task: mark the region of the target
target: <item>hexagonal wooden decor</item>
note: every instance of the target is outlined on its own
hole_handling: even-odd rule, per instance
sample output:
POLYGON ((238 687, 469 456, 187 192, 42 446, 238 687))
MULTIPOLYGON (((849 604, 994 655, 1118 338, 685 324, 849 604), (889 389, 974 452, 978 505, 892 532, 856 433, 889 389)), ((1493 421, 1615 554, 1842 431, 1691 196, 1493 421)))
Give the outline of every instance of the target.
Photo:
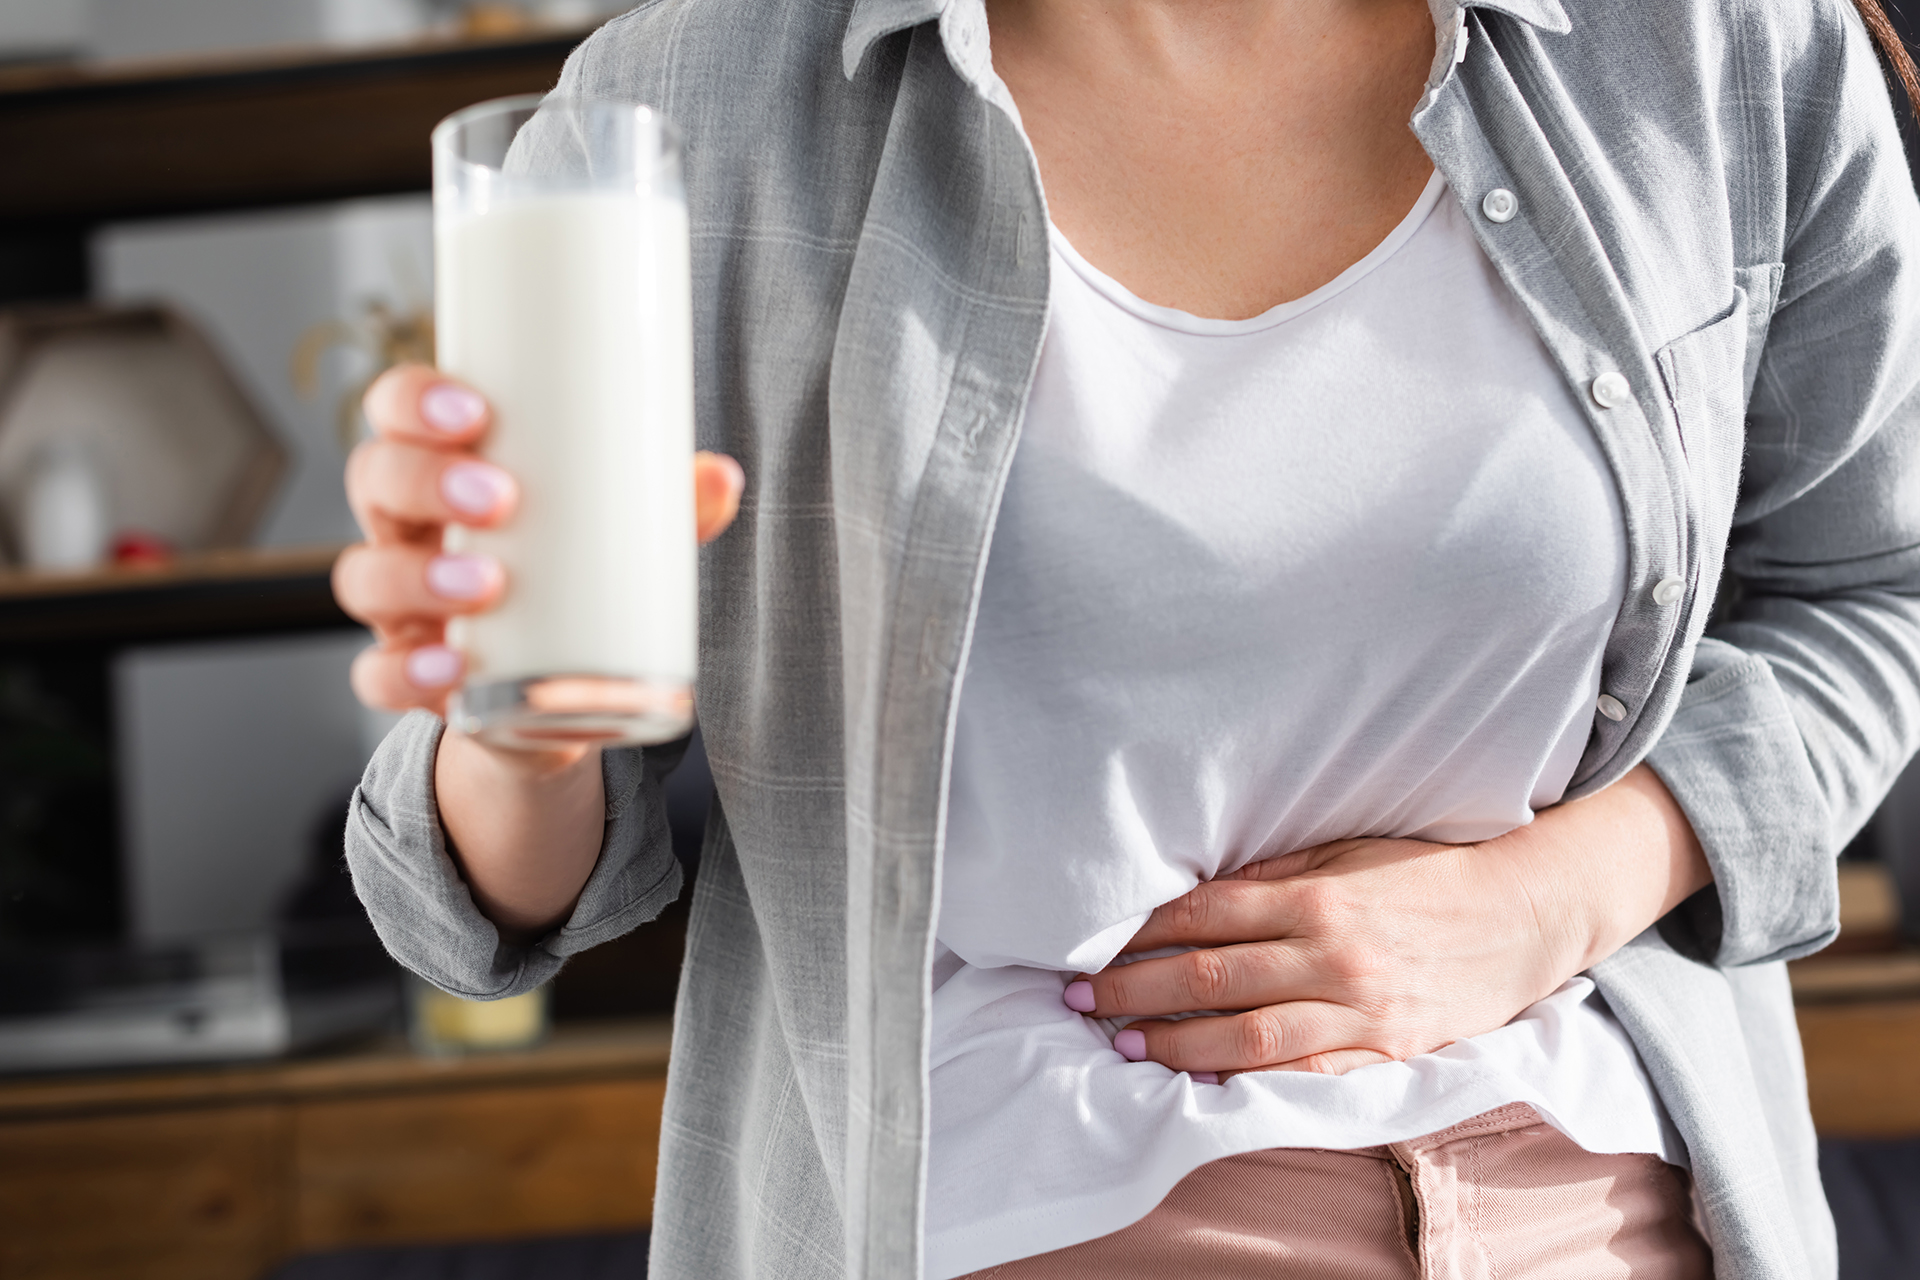
POLYGON ((0 313, 0 503, 14 513, 43 448, 55 442, 78 444, 101 483, 113 532, 137 531, 157 535, 183 553, 247 544, 287 467, 285 450, 201 332, 182 315, 162 307, 113 309, 82 307, 0 313))

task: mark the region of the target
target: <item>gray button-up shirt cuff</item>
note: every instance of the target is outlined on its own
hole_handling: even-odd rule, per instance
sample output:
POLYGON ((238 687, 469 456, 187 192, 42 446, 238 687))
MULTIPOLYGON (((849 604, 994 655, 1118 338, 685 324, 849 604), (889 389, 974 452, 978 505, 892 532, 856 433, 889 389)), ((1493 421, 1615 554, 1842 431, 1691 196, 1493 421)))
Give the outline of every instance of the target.
POLYGON ((1662 922, 1662 934, 1679 951, 1723 966, 1799 957, 1825 947, 1838 933, 1838 907, 1827 799, 1809 761, 1799 726, 1770 665, 1762 658, 1715 639, 1701 641, 1679 709, 1647 758, 1688 816, 1715 875, 1715 885, 1695 895, 1662 922))
POLYGON ((601 855, 566 924, 530 945, 507 944, 476 905, 447 849, 434 790, 434 762, 444 722, 418 710, 405 717, 380 745, 355 793, 346 830, 347 859, 358 894, 389 951, 403 965, 445 991, 471 999, 498 999, 531 990, 555 975, 567 957, 625 933, 655 916, 679 894, 682 882, 659 799, 660 775, 673 759, 652 760, 640 750, 612 750, 602 753, 607 812, 601 855))

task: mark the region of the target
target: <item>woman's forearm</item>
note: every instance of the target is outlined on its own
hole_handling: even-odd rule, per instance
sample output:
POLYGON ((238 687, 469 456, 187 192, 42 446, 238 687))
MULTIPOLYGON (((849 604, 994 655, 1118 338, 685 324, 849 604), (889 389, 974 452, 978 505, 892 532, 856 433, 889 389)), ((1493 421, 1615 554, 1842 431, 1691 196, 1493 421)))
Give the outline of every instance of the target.
POLYGON ((1599 794, 1544 811, 1528 826, 1471 847, 1382 838, 1344 840, 1249 865, 1156 910, 1128 948, 1193 947, 1183 954, 1112 967, 1068 987, 1069 1006, 1102 1017, 1153 1018, 1202 1010, 1247 1010, 1229 1017, 1137 1022, 1135 1051, 1178 1070, 1232 1071, 1281 1067, 1337 1073, 1373 1062, 1405 1058, 1493 1029, 1614 952, 1713 878, 1686 815, 1651 768, 1641 765, 1599 794))
POLYGON ((1713 872, 1685 813, 1656 773, 1643 763, 1597 794, 1543 811, 1534 821, 1482 847, 1509 856, 1512 873, 1524 885, 1546 933, 1564 947, 1566 972, 1580 972, 1603 960, 1700 889, 1712 884, 1713 872))
POLYGON ((443 735, 435 765, 435 785, 441 819, 450 847, 477 906, 511 942, 539 936, 567 919, 595 864, 603 838, 605 803, 599 750, 578 748, 565 752, 509 752, 486 749, 466 736, 450 730, 443 735))

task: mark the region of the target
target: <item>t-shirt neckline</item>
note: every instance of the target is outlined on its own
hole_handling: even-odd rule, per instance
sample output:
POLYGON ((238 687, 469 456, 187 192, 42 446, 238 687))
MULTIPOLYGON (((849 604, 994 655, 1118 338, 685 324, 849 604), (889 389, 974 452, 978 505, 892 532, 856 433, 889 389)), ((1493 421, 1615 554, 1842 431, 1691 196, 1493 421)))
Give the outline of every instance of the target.
POLYGON ((1384 263, 1418 231, 1437 204, 1447 185, 1436 167, 1411 209, 1378 245, 1331 280, 1299 298, 1275 306, 1257 316, 1236 320, 1204 317, 1146 301, 1085 260, 1050 219, 1048 225, 1051 248, 1075 275, 1114 305, 1140 319, 1171 330, 1204 336, 1230 336, 1256 332, 1282 324, 1342 293, 1384 263))

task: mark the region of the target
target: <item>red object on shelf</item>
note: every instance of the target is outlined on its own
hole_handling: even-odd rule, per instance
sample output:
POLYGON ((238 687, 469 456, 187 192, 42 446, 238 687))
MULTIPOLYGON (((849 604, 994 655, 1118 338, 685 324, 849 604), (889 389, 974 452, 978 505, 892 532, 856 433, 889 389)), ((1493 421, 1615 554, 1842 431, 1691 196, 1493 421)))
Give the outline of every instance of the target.
POLYGON ((111 550, 111 560, 117 566, 157 566, 169 563, 175 556, 174 548, 167 540, 155 534, 140 530, 124 530, 114 537, 111 550))

